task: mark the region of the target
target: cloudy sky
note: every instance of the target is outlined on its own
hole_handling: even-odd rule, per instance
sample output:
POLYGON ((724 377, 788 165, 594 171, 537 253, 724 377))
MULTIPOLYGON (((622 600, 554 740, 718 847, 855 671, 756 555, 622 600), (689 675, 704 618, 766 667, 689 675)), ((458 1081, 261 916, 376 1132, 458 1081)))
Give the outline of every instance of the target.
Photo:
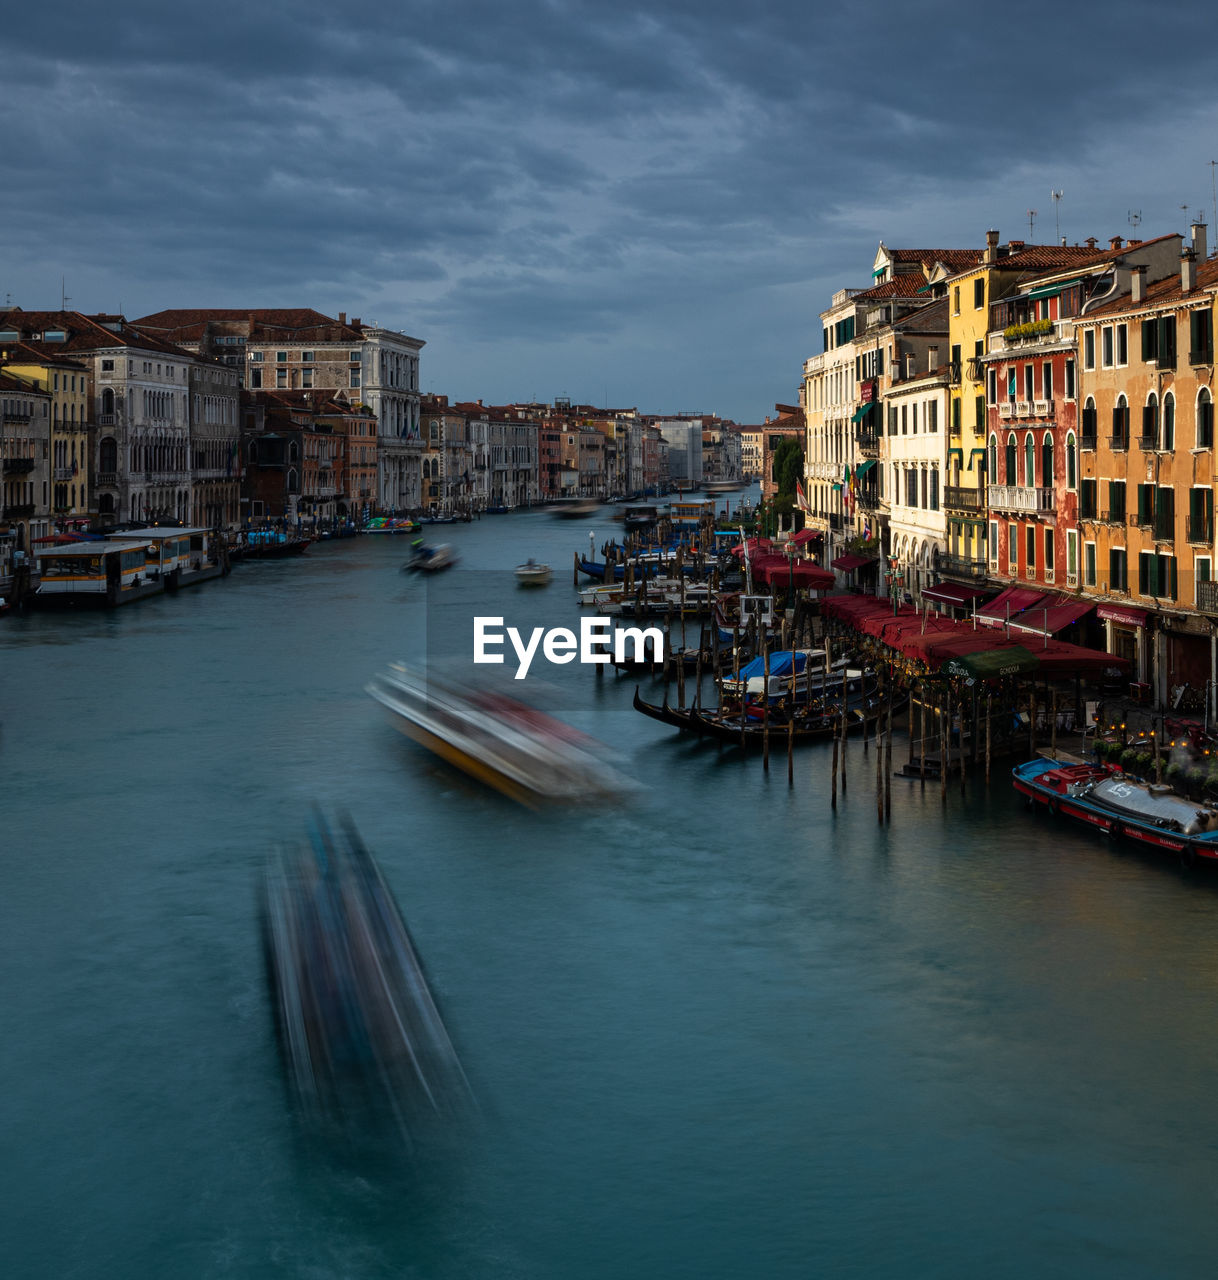
POLYGON ((819 313, 836 287, 867 284, 876 244, 959 247, 982 244, 987 226, 1026 239, 1030 207, 1040 242, 1056 235, 1053 189, 1063 237, 1129 235, 1131 212, 1141 214, 1141 236, 1179 230, 1213 203, 1215 27, 1202 4, 1028 4, 999 11, 974 3, 728 3, 724 0, 506 0, 403 0, 380 5, 281 0, 189 6, 143 0, 110 5, 63 0, 6 14, 3 44, 7 115, 0 187, 7 254, 0 292, 29 309, 59 305, 62 278, 73 307, 139 315, 170 306, 305 306, 372 319, 424 339, 422 389, 493 402, 558 396, 655 412, 704 411, 754 423, 796 396, 802 359, 820 349, 819 313))

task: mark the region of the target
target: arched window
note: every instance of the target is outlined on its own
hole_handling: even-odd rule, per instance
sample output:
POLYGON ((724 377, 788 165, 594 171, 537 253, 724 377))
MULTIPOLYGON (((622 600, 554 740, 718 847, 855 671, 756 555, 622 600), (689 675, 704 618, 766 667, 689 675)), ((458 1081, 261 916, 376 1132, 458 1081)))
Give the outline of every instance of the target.
POLYGON ((995 434, 991 434, 989 442, 988 473, 989 479, 991 483, 996 482, 998 473, 997 464, 997 440, 995 434))
POLYGON ((1083 448, 1094 448, 1097 435, 1097 412, 1094 397, 1088 396, 1082 409, 1081 432, 1083 448))
POLYGON ((1203 386, 1198 395, 1196 409, 1196 444, 1198 448, 1212 448, 1214 439, 1213 424, 1213 400, 1210 390, 1203 386))
POLYGON ((99 471, 103 473, 116 473, 118 468, 118 453, 116 440, 112 437, 102 437, 99 447, 99 471))
POLYGON ((289 462, 296 462, 298 459, 298 444, 293 440, 289 445, 288 458, 289 462))
POLYGON ((1162 410, 1162 423, 1161 446, 1164 451, 1174 451, 1175 408, 1174 395, 1169 392, 1164 395, 1162 410))
POLYGON ((1066 443, 1066 479, 1067 487, 1072 490, 1077 488, 1077 473, 1076 442, 1074 433, 1070 432, 1067 436, 1066 443))
POLYGON ((1032 435, 1029 433, 1025 436, 1024 451, 1024 486, 1029 487, 1035 485, 1035 443, 1032 435))
POLYGON ((299 493, 298 474, 294 467, 288 469, 286 483, 287 492, 291 494, 299 493))
POLYGON ((1118 397, 1113 409, 1113 447, 1123 449, 1128 447, 1129 433, 1129 407, 1125 396, 1122 392, 1118 397))
POLYGON ((1157 395, 1152 392, 1143 408, 1142 434, 1140 443, 1144 449, 1158 450, 1160 444, 1159 437, 1159 405, 1157 395))
POLYGON ((1016 470, 1016 439, 1014 433, 1009 433, 1005 451, 1005 484, 1012 486, 1017 483, 1016 470))
POLYGON ((1054 442, 1051 434, 1047 432, 1042 440, 1041 455, 1041 484, 1045 486, 1052 486, 1054 479, 1054 442))

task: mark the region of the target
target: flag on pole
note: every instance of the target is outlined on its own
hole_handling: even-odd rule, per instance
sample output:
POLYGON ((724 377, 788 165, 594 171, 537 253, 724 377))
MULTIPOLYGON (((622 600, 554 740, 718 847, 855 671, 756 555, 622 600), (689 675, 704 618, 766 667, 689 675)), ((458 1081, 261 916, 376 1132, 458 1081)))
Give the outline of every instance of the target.
POLYGON ((811 508, 808 502, 804 488, 801 481, 797 480, 796 489, 796 500, 798 509, 806 513, 811 513, 811 508))

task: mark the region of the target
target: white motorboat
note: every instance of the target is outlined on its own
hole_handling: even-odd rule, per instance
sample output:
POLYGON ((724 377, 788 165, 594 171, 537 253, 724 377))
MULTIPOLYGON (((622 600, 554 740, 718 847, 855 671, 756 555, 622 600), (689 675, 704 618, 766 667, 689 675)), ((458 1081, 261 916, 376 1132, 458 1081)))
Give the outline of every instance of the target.
POLYGON ((489 691, 465 693, 404 664, 394 664, 367 686, 368 693, 385 707, 395 727, 443 759, 513 799, 530 806, 617 796, 633 785, 606 762, 601 744, 562 722, 506 696, 489 691))
POLYGON ((547 564, 540 564, 531 559, 515 568, 515 575, 519 586, 546 586, 551 581, 552 573, 551 567, 547 564))

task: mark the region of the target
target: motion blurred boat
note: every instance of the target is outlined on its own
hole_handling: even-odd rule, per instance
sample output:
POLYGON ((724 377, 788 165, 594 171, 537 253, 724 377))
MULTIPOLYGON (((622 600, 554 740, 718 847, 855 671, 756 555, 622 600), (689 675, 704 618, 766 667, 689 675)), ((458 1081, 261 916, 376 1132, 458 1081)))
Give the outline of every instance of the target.
POLYGON ((389 1127, 410 1147, 425 1137, 442 1137, 453 1122, 473 1112, 473 1096, 457 1054, 431 992, 409 930, 378 868, 352 825, 335 835, 318 817, 308 843, 274 857, 268 867, 263 904, 264 941, 283 1054, 292 1088, 310 1122, 353 1136, 381 1137, 389 1127))
POLYGON ((477 780, 530 807, 620 795, 632 785, 611 766, 600 744, 562 722, 506 696, 487 691, 469 695, 403 664, 394 664, 366 687, 371 696, 385 707, 395 728, 477 780))
POLYGON ((602 504, 599 499, 584 499, 575 498, 557 500, 551 511, 556 517, 564 519, 575 519, 596 514, 601 510, 602 504))
POLYGON ((1218 811, 1189 800, 1166 785, 1145 782, 1123 773, 1117 766, 1105 764, 1066 764, 1040 756, 1013 768, 1013 787, 1033 806, 1043 806, 1052 817, 1071 817, 1116 838, 1124 836, 1157 849, 1177 854, 1187 866, 1197 859, 1218 860, 1218 811))
POLYGON ((539 564, 531 558, 523 564, 516 567, 515 574, 519 586, 545 586, 551 581, 552 571, 548 564, 539 564))
POLYGON ((439 544, 435 546, 420 543, 415 546, 412 556, 402 567, 411 572, 436 573, 450 568, 457 564, 459 558, 450 544, 439 544))

